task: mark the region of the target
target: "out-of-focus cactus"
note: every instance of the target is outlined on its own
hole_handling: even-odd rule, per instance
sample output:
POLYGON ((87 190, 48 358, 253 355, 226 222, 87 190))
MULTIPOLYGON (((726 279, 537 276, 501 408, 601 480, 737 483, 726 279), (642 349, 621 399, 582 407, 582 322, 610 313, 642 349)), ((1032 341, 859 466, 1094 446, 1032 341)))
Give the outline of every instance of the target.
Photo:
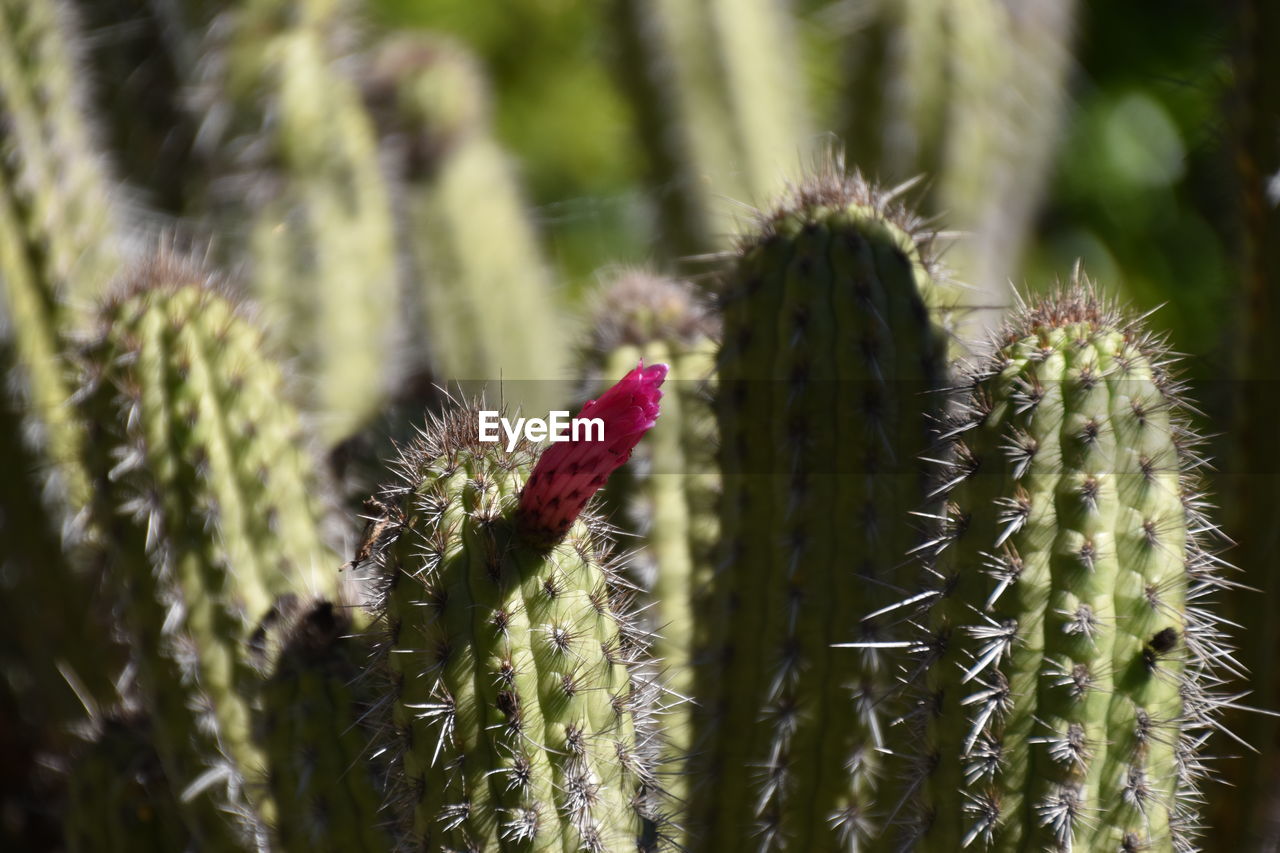
POLYGON ((598 294, 585 362, 589 394, 601 392, 608 378, 620 375, 638 362, 669 364, 662 417, 627 469, 616 474, 605 491, 617 498, 612 521, 637 537, 641 545, 633 551, 629 566, 647 588, 645 616, 654 633, 653 651, 667 698, 662 716, 663 752, 660 770, 664 789, 673 801, 683 801, 689 777, 684 766, 692 746, 689 721, 693 708, 693 661, 697 649, 706 642, 705 620, 699 619, 708 598, 718 523, 716 515, 719 477, 715 465, 715 426, 710 405, 716 322, 700 294, 687 284, 640 270, 622 272, 598 294))
POLYGON ((875 797, 886 728, 892 716, 884 705, 895 676, 874 647, 858 652, 831 646, 849 640, 874 643, 884 625, 859 618, 894 600, 897 585, 912 580, 897 571, 918 539, 909 513, 923 506, 927 490, 921 455, 930 444, 930 411, 939 405, 946 339, 929 306, 940 283, 928 232, 887 195, 830 167, 795 190, 744 242, 722 285, 723 339, 717 359, 716 414, 721 444, 721 551, 711 606, 702 618, 714 620, 711 653, 697 663, 696 772, 688 825, 700 842, 722 850, 836 849, 868 844, 885 804, 875 797))
POLYGON ((156 745, 190 828, 203 849, 236 849, 248 835, 260 837, 270 812, 248 786, 263 772, 262 757, 250 739, 250 701, 258 682, 248 657, 247 637, 278 595, 293 589, 331 595, 338 562, 323 545, 315 502, 316 485, 309 471, 298 422, 277 367, 264 359, 264 337, 236 305, 208 284, 201 274, 167 258, 131 276, 130 287, 103 308, 99 335, 81 352, 84 373, 80 410, 92 430, 88 456, 95 487, 93 511, 103 534, 108 576, 131 644, 141 696, 151 716, 156 745), (232 826, 227 812, 239 815, 243 826, 232 826))
POLYGON ((976 291, 963 294, 968 304, 982 312, 972 322, 989 326, 999 318, 993 309, 1008 302, 1008 280, 1013 276, 1044 191, 1065 103, 1076 3, 1056 0, 871 0, 848 47, 852 50, 844 136, 849 142, 851 155, 863 170, 885 181, 900 181, 926 174, 932 187, 929 207, 946 215, 950 226, 966 233, 947 256, 950 264, 976 291))
POLYGON ((255 736, 266 759, 268 785, 277 810, 272 833, 282 851, 360 851, 378 853, 391 849, 379 785, 386 776, 371 748, 370 716, 375 698, 372 674, 368 669, 372 651, 344 608, 327 600, 305 602, 287 595, 273 609, 252 641, 261 654, 267 675, 261 690, 261 710, 255 722, 255 736))
POLYGON ((175 851, 190 849, 191 837, 180 816, 176 794, 170 787, 153 744, 150 722, 145 715, 135 712, 109 714, 95 723, 93 735, 72 758, 68 770, 65 840, 70 853, 119 853, 130 850, 175 851))
POLYGON ((381 406, 395 354, 397 303, 395 235, 390 196, 381 170, 376 137, 354 82, 337 69, 334 34, 343 26, 337 3, 324 1, 237 0, 220 13, 190 23, 207 26, 200 64, 187 72, 203 113, 202 144, 218 143, 211 154, 217 172, 209 190, 215 225, 244 238, 229 241, 236 249, 248 249, 248 273, 260 302, 305 371, 307 392, 317 409, 321 435, 330 442, 346 438, 373 417, 381 406))
POLYGON ((616 0, 617 39, 623 78, 632 94, 637 123, 650 163, 651 180, 658 195, 663 239, 670 253, 684 256, 724 247, 742 205, 762 204, 781 190, 808 145, 809 126, 789 17, 781 4, 767 0, 616 0))
POLYGON ((92 143, 75 54, 74 33, 62 2, 0 1, 0 398, 0 480, 0 668, 34 722, 66 721, 82 709, 55 664, 66 665, 95 698, 112 696, 111 639, 90 639, 106 630, 92 611, 95 582, 77 550, 84 533, 81 511, 89 496, 89 481, 80 457, 84 435, 68 403, 71 391, 62 354, 64 340, 90 299, 115 275, 124 250, 109 179, 92 143))
POLYGON ((422 316, 425 333, 414 337, 425 345, 427 358, 440 382, 489 383, 503 380, 505 401, 534 415, 563 405, 568 366, 556 293, 509 160, 490 133, 488 93, 473 59, 456 45, 440 37, 419 34, 391 37, 372 54, 366 78, 366 97, 384 130, 398 173, 404 237, 413 280, 410 292, 422 316))
POLYGON ((917 756, 912 776, 916 814, 906 821, 914 850, 1190 850, 1199 824, 1197 784, 1206 771, 1196 754, 1215 715, 1214 672, 1233 665, 1219 626, 1203 600, 1217 586, 1216 561, 1202 546, 1212 532, 1195 479, 1196 461, 1179 389, 1160 341, 1100 300, 1080 276, 1065 292, 1022 308, 999 334, 992 353, 978 366, 950 431, 954 451, 943 488, 946 522, 930 568, 935 582, 916 648, 919 703, 897 747, 917 756))
POLYGON ((375 523, 362 551, 376 565, 382 601, 378 613, 385 632, 385 665, 391 676, 391 726, 404 737, 399 748, 403 804, 414 843, 425 849, 632 851, 641 842, 652 781, 638 722, 648 702, 632 668, 641 641, 630 627, 600 521, 579 515, 584 504, 654 422, 659 371, 635 372, 580 415, 603 418, 605 441, 551 444, 538 461, 527 442, 508 452, 502 444, 481 442, 477 409, 463 406, 434 423, 400 460, 401 481, 384 492, 385 515, 375 523))

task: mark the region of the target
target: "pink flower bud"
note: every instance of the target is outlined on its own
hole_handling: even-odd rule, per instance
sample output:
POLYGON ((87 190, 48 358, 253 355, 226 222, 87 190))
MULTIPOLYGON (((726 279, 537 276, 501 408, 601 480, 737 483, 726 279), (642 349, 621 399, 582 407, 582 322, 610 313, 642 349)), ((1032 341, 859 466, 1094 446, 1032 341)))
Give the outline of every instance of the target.
POLYGON ((645 368, 642 363, 599 397, 584 406, 574 422, 599 418, 603 423, 603 440, 593 440, 600 436, 589 429, 581 429, 580 440, 554 442, 542 453, 521 493, 516 522, 522 538, 534 545, 550 545, 565 535, 588 501, 616 469, 625 463, 644 434, 655 425, 659 413, 660 387, 669 369, 662 363, 645 368))

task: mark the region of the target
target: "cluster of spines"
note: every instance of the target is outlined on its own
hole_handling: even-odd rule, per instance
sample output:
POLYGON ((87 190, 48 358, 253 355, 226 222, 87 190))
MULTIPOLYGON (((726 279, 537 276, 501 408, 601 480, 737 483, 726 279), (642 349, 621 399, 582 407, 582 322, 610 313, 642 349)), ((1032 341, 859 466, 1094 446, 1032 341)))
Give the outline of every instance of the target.
POLYGON ((949 447, 939 496, 945 503, 939 537, 925 546, 933 588, 905 603, 927 602, 908 680, 919 696, 899 735, 902 751, 914 754, 910 791, 914 814, 904 814, 901 829, 911 849, 1192 850, 1197 827, 1198 783, 1206 772, 1198 753, 1224 699, 1215 695, 1221 671, 1239 672, 1218 624, 1203 600, 1222 585, 1218 560, 1204 545, 1217 533, 1206 517, 1186 408, 1162 343, 1099 299, 1079 274, 1067 290, 1021 309, 992 343, 992 353, 974 369, 945 436, 949 447))
POLYGON ((391 794, 392 807, 403 814, 407 842, 429 849, 545 849, 572 851, 632 850, 660 833, 646 717, 652 689, 638 678, 635 665, 646 644, 626 613, 630 594, 615 573, 605 529, 597 519, 580 518, 563 541, 545 548, 521 542, 514 520, 515 501, 535 458, 527 443, 510 453, 478 440, 476 408, 464 405, 434 421, 404 452, 399 462, 400 481, 382 492, 382 514, 372 522, 357 561, 373 568, 378 592, 375 610, 382 635, 383 667, 390 679, 390 724, 400 790, 391 794))
POLYGON ((284 851, 362 851, 374 853, 391 849, 380 789, 386 772, 370 748, 376 697, 373 674, 368 667, 372 651, 346 608, 327 600, 304 600, 290 594, 279 599, 250 640, 264 674, 255 722, 255 737, 265 757, 267 782, 276 808, 271 834, 284 851))
POLYGON ((86 456, 95 489, 91 510, 101 534, 108 586, 130 641, 141 701, 151 717, 158 750, 192 833, 206 849, 236 849, 247 833, 259 839, 270 807, 247 788, 262 770, 261 756, 250 738, 250 704, 258 682, 245 641, 276 595, 292 587, 328 593, 335 579, 321 568, 337 563, 323 546, 313 480, 305 458, 297 415, 290 405, 279 368, 263 358, 263 336, 241 309, 197 272, 174 259, 162 259, 132 275, 130 285, 102 309, 100 333, 78 354, 84 373, 77 408, 92 432, 86 456), (231 826, 226 811, 240 815, 243 826, 231 826))
POLYGON ((558 381, 566 376, 560 301, 512 165, 490 129, 487 88, 473 57, 445 38, 416 35, 390 38, 374 51, 365 76, 366 98, 389 143, 400 184, 397 202, 407 242, 406 264, 414 278, 409 290, 428 333, 421 337, 431 369, 442 383, 462 383, 465 394, 502 379, 506 401, 526 411, 547 411, 563 402, 558 381))
POLYGON ((716 409, 723 488, 720 562, 713 583, 711 648, 698 665, 700 784, 691 795, 691 830, 727 849, 866 844, 875 832, 877 775, 891 676, 873 644, 860 653, 830 647, 845 640, 875 640, 876 620, 858 619, 892 600, 908 550, 918 541, 908 513, 924 501, 927 477, 916 459, 930 444, 931 413, 944 378, 945 336, 930 309, 941 273, 930 257, 931 235, 891 197, 831 164, 817 178, 799 187, 744 243, 721 288, 723 339, 717 361, 716 409))
POLYGON ((643 612, 654 633, 653 650, 666 695, 662 717, 664 791, 675 802, 681 801, 689 777, 684 768, 691 748, 690 718, 693 711, 693 660, 706 645, 706 622, 699 618, 709 598, 718 520, 716 516, 719 478, 715 468, 715 424, 710 402, 717 324, 705 297, 690 284, 640 270, 619 272, 599 293, 585 359, 589 396, 598 396, 606 378, 620 376, 637 363, 669 365, 662 417, 624 472, 615 473, 605 491, 618 504, 613 509, 613 523, 634 533, 638 542, 628 566, 648 591, 643 612))

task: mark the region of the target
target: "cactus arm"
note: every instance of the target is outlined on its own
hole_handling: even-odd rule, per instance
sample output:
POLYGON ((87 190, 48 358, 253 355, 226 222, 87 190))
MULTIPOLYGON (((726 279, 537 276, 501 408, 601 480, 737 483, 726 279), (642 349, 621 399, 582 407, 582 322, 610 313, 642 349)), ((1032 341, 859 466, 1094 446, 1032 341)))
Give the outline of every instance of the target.
POLYGON ((493 137, 488 112, 488 94, 474 59, 444 39, 401 35, 381 45, 367 77, 368 97, 389 136, 403 138, 404 156, 400 159, 401 199, 413 276, 412 288, 429 334, 423 336, 425 355, 444 382, 512 382, 503 396, 528 413, 546 412, 564 402, 557 382, 565 378, 567 366, 561 349, 553 344, 561 337, 560 301, 511 161, 493 137))
POLYGON ((1100 302, 1083 279, 1068 291, 1027 307, 1006 326, 953 423, 956 451, 945 485, 949 540, 933 567, 938 583, 921 644, 923 666, 916 850, 952 850, 977 844, 987 850, 1178 850, 1193 842, 1200 732, 1213 724, 1215 668, 1231 657, 1209 612, 1187 604, 1213 588, 1212 561, 1198 540, 1210 529, 1199 514, 1177 391, 1168 378, 1164 354, 1145 331, 1100 302))
POLYGON ((642 2, 622 0, 619 15, 624 79, 637 106, 636 113, 663 208, 675 215, 664 237, 674 255, 717 249, 731 231, 734 214, 726 199, 755 204, 782 190, 785 176, 805 148, 808 122, 796 79, 790 23, 780 6, 767 0, 736 2, 716 0, 642 2))
POLYGON ((171 782, 182 792, 203 777, 214 781, 180 798, 193 832, 212 849, 232 849, 250 836, 258 839, 271 815, 270 805, 244 786, 263 772, 263 757, 251 739, 249 703, 258 681, 244 645, 252 626, 271 605, 273 593, 292 581, 325 593, 334 581, 316 570, 332 560, 321 544, 309 471, 297 442, 297 417, 288 404, 279 369, 262 359, 262 334, 194 271, 164 258, 137 276, 134 287, 104 308, 102 332, 81 354, 85 377, 80 411, 95 431, 87 463, 95 478, 94 516, 105 532, 103 547, 112 566, 108 574, 132 640, 141 689, 154 716, 158 748, 171 782), (233 828, 223 808, 240 817, 242 826, 233 828))
POLYGON ((724 280, 722 344, 717 363, 717 405, 723 481, 721 564, 713 581, 714 653, 698 672, 697 693, 707 711, 696 717, 706 785, 694 792, 690 820, 695 832, 730 849, 865 845, 872 842, 880 805, 874 796, 891 674, 873 644, 855 652, 831 646, 851 639, 876 642, 877 628, 858 619, 891 600, 899 569, 915 540, 906 512, 924 502, 925 477, 912 460, 928 446, 930 395, 942 380, 943 335, 925 304, 931 274, 927 235, 861 180, 844 176, 833 167, 799 188, 749 239, 724 280))
POLYGON ((498 850, 634 850, 641 824, 632 802, 643 792, 632 707, 636 700, 626 627, 620 623, 600 540, 580 521, 559 544, 529 546, 515 530, 516 499, 528 475, 532 456, 525 446, 510 457, 496 445, 475 441, 477 412, 464 408, 445 417, 401 462, 412 489, 400 491, 398 508, 389 510, 399 533, 380 555, 384 603, 379 617, 390 633, 386 662, 393 679, 392 714, 397 727, 411 737, 401 759, 414 840, 432 847, 478 846, 498 850))
POLYGON ((279 646, 265 664, 267 672, 255 721, 255 736, 266 758, 268 782, 277 808, 274 833, 284 851, 364 851, 374 853, 390 849, 378 786, 381 763, 371 753, 366 721, 373 698, 370 679, 364 669, 371 652, 345 610, 329 601, 299 601, 290 595, 280 600, 255 637, 261 644, 279 646))

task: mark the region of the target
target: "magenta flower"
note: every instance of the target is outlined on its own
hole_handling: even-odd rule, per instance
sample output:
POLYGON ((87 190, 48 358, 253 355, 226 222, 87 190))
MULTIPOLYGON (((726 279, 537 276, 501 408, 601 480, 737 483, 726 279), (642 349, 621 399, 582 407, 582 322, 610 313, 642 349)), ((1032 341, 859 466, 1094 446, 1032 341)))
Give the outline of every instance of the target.
POLYGON ((552 443, 541 455, 521 493, 517 513, 517 523, 522 538, 534 545, 551 545, 565 535, 588 501, 616 469, 625 463, 644 434, 656 424, 662 393, 659 389, 669 369, 664 363, 646 367, 641 363, 600 396, 584 405, 574 422, 599 418, 603 423, 603 441, 589 429, 582 429, 579 440, 552 443))

